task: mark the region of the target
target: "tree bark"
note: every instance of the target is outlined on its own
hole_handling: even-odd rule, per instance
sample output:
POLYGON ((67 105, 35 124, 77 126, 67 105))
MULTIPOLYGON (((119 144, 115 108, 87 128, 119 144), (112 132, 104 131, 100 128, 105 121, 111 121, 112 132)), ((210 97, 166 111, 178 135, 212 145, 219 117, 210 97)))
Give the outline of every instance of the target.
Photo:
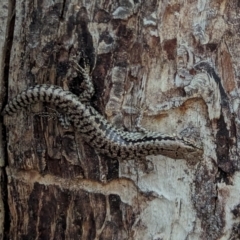
POLYGON ((203 148, 204 154, 201 160, 176 160, 162 156, 148 156, 144 162, 135 159, 120 162, 97 154, 72 127, 63 128, 56 118, 58 110, 46 104, 36 104, 13 116, 4 118, 5 128, 2 139, 6 138, 7 144, 5 148, 8 156, 4 156, 4 144, 0 150, 0 160, 7 157, 5 167, 1 168, 0 176, 4 182, 0 196, 0 238, 13 239, 132 239, 137 240, 156 239, 240 239, 240 181, 239 146, 240 142, 239 85, 239 20, 240 4, 235 0, 189 1, 178 0, 164 1, 79 1, 75 0, 53 1, 12 0, 0 3, 8 12, 1 24, 0 29, 6 29, 4 44, 0 43, 3 54, 1 73, 1 88, 7 87, 8 97, 5 90, 0 92, 2 103, 11 99, 27 87, 45 83, 61 86, 78 95, 81 90, 81 79, 72 63, 84 57, 90 66, 95 92, 91 104, 115 126, 136 132, 138 120, 142 117, 141 126, 149 130, 184 137, 203 148), (48 117, 43 117, 42 112, 47 112, 48 117))

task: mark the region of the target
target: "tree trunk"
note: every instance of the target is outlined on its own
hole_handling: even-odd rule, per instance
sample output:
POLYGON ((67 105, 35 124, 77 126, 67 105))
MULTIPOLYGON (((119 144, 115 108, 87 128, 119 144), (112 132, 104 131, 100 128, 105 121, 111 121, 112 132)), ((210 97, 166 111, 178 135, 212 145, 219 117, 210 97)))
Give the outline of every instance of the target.
POLYGON ((39 103, 22 110, 16 115, 4 117, 5 128, 2 138, 8 146, 0 145, 0 162, 5 156, 6 164, 1 163, 0 177, 2 181, 0 195, 0 238, 7 239, 132 239, 137 240, 156 239, 240 239, 240 181, 239 146, 240 142, 239 83, 239 24, 240 4, 235 0, 161 1, 48 1, 13 0, 0 2, 2 20, 0 28, 5 40, 0 42, 2 52, 0 89, 7 87, 7 91, 1 89, 0 98, 3 103, 11 99, 21 91, 31 86, 45 83, 60 86, 78 95, 81 90, 81 77, 72 63, 83 58, 90 67, 95 93, 90 103, 110 122, 129 131, 139 131, 139 124, 145 129, 184 138, 203 149, 202 159, 177 160, 163 156, 148 156, 144 162, 137 159, 119 161, 97 154, 71 126, 64 128, 58 120, 59 110, 49 105, 39 103))

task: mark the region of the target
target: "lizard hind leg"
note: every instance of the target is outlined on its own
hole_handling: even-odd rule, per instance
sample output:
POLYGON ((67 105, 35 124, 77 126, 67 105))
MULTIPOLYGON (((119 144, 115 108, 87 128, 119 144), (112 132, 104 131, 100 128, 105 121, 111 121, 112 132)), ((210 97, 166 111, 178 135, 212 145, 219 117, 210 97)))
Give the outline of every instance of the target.
POLYGON ((145 108, 140 108, 139 110, 139 114, 135 120, 136 130, 139 132, 145 133, 149 131, 143 127, 142 128, 141 121, 142 121, 145 110, 145 108))
POLYGON ((70 125, 71 125, 67 115, 65 114, 63 114, 59 112, 55 109, 48 107, 46 108, 51 111, 49 112, 40 112, 34 113, 33 117, 34 116, 38 116, 42 118, 48 118, 49 120, 52 119, 58 119, 58 120, 60 124, 64 129, 68 129, 70 125))
POLYGON ((75 61, 73 61, 73 69, 74 67, 76 71, 81 74, 83 79, 81 84, 80 86, 83 90, 79 96, 79 100, 82 102, 89 102, 94 94, 95 91, 94 88, 91 76, 90 67, 90 65, 87 58, 83 56, 82 59, 81 59, 83 63, 82 66, 80 64, 75 61))

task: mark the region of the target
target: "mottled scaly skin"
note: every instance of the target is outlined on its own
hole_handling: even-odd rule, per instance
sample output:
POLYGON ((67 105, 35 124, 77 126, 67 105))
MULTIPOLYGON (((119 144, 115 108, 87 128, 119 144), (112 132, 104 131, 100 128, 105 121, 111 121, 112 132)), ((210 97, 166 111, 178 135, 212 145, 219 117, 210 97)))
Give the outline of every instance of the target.
POLYGON ((91 106, 83 104, 76 95, 57 86, 49 85, 36 85, 18 94, 4 109, 3 114, 11 115, 27 105, 37 102, 46 102, 54 104, 65 112, 68 116, 73 125, 79 132, 85 141, 95 149, 98 153, 106 155, 112 158, 123 159, 133 159, 144 158, 148 155, 163 155, 175 159, 180 159, 193 160, 202 156, 202 150, 185 140, 155 132, 133 132, 121 131, 117 129, 105 119, 91 106))

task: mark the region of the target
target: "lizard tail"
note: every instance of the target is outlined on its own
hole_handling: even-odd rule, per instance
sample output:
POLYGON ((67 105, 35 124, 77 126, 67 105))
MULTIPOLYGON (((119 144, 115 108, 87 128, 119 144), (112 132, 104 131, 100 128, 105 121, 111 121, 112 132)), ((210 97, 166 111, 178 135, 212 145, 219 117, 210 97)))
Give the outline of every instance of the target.
POLYGON ((37 85, 33 87, 28 88, 27 90, 23 91, 20 93, 9 102, 4 109, 2 113, 2 115, 11 115, 15 113, 19 110, 33 103, 39 102, 47 102, 52 103, 57 106, 59 106, 64 109, 65 108, 69 107, 73 101, 74 100, 75 100, 79 101, 77 96, 70 92, 71 91, 66 91, 61 88, 62 87, 51 85, 44 84, 40 85, 37 85))

